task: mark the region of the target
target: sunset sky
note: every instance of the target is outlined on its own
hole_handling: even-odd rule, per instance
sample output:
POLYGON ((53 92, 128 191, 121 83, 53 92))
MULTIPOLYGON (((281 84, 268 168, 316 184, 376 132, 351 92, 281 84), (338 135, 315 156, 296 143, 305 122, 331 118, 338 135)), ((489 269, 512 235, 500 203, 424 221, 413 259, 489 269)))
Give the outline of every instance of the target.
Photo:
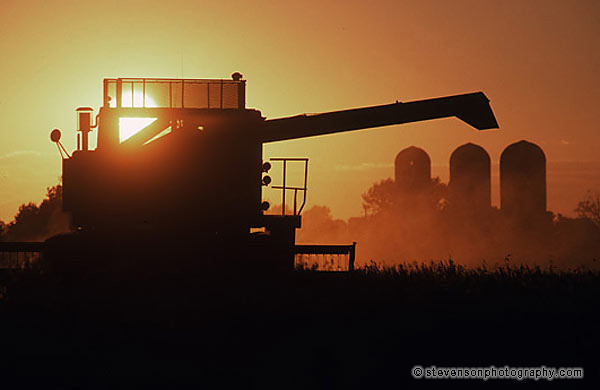
POLYGON ((569 215, 588 190, 600 191, 600 133, 597 119, 600 100, 600 2, 594 1, 339 1, 309 0, 294 2, 272 1, 51 1, 1 0, 0 11, 0 219, 11 221, 20 203, 42 200, 46 188, 57 183, 61 174, 61 159, 48 134, 54 128, 61 129, 66 150, 75 149, 76 107, 101 107, 103 78, 113 77, 227 78, 237 70, 247 79, 247 106, 258 109, 269 118, 420 99, 476 91, 487 93, 501 130, 478 132, 455 118, 270 144, 264 148, 265 157, 310 157, 308 205, 328 205, 335 217, 346 218, 362 214, 361 195, 375 181, 393 176, 393 159, 401 149, 415 144, 430 153, 434 174, 448 180, 448 159, 455 148, 469 141, 485 147, 492 159, 493 203, 499 205, 498 166, 501 151, 512 142, 526 139, 543 147, 548 160, 548 209, 569 215))

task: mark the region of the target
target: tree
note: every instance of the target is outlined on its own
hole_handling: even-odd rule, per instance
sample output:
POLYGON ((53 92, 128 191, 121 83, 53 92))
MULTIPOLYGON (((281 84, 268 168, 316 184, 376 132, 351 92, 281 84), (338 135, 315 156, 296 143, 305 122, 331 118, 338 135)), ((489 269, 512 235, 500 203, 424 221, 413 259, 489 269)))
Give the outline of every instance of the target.
POLYGON ((575 210, 579 218, 586 218, 592 221, 597 225, 600 226, 600 193, 590 191, 583 200, 578 203, 578 206, 575 210))
POLYGON ((7 236, 10 241, 20 240, 32 235, 37 235, 41 228, 40 225, 40 220, 38 216, 39 212, 39 209, 35 203, 29 201, 29 203, 20 205, 17 213, 13 221, 8 225, 7 232, 7 236))
POLYGON ((366 215, 375 215, 386 210, 391 210, 395 208, 404 210, 409 209, 413 209, 418 206, 436 210, 444 208, 446 201, 446 193, 447 186, 440 181, 439 177, 435 177, 422 189, 417 192, 412 192, 404 194, 399 189, 393 179, 386 179, 374 184, 367 192, 362 194, 363 206, 366 215))
POLYGON ((55 234, 68 231, 70 227, 70 223, 68 217, 62 210, 62 185, 59 184, 52 187, 47 188, 46 198, 41 202, 39 206, 32 202, 27 203, 20 206, 14 220, 4 227, 2 237, 5 241, 25 241, 42 240, 55 234))
POLYGON ((372 185, 367 192, 362 194, 363 206, 366 215, 375 215, 382 211, 391 209, 396 202, 398 194, 397 187, 393 179, 386 179, 372 185))

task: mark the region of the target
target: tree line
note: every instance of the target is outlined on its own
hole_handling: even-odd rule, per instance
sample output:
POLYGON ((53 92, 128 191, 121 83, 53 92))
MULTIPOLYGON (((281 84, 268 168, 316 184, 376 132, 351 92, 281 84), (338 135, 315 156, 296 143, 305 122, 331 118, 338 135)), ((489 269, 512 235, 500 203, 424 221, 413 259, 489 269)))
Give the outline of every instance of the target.
POLYGON ((62 233, 70 230, 70 223, 68 215, 62 211, 62 186, 60 183, 46 189, 46 197, 38 204, 32 202, 24 203, 20 205, 13 220, 7 223, 0 220, 0 241, 42 241, 56 234, 62 233))

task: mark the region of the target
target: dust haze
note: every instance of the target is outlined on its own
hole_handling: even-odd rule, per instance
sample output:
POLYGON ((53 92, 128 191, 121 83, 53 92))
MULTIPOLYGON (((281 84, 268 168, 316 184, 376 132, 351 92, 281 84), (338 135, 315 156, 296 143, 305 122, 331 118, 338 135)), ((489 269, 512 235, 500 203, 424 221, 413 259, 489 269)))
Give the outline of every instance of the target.
MULTIPOLYGON (((346 244, 357 241, 357 265, 367 264, 373 261, 382 265, 449 260, 468 266, 525 265, 565 269, 581 267, 598 268, 597 260, 600 256, 600 230, 591 213, 585 213, 583 200, 576 211, 580 217, 570 218, 546 210, 546 161, 544 153, 539 146, 522 140, 509 146, 502 153, 500 167, 501 204, 499 208, 491 206, 490 158, 487 152, 479 146, 469 143, 456 149, 450 158, 450 180, 448 184, 431 177, 431 162, 427 153, 420 148, 410 147, 400 152, 395 161, 395 177, 375 183, 362 194, 364 215, 346 220, 332 219, 328 206, 315 206, 303 212, 303 227, 298 231, 297 242, 303 244, 327 243, 332 244, 346 244)), ((587 205, 594 200, 589 196, 587 205)))

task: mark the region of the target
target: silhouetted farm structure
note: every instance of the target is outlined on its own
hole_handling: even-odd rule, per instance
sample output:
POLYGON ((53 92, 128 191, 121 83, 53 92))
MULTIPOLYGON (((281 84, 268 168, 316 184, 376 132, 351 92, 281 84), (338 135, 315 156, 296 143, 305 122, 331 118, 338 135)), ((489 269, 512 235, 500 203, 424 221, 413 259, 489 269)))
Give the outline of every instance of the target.
MULTIPOLYGON (((540 147, 524 140, 508 146, 502 153, 500 163, 501 211, 508 217, 523 222, 541 218, 546 215, 546 158, 540 147)), ((489 154, 480 146, 470 142, 455 149, 451 154, 449 167, 450 171, 450 180, 448 186, 448 194, 451 207, 475 213, 488 213, 491 208, 491 162, 489 154)), ((422 192, 431 183, 431 159, 423 149, 411 146, 398 153, 395 160, 395 183, 401 196, 414 196, 414 192, 422 192)))
POLYGON ((522 222, 539 220, 546 215, 546 161, 545 154, 539 146, 526 141, 521 141, 508 146, 502 153, 500 163, 501 209, 505 214, 522 222))
POLYGON ((423 191, 424 188, 429 185, 431 177, 431 160, 427 153, 423 150, 416 147, 412 146, 401 151, 395 158, 395 182, 401 192, 408 194, 423 191))
POLYGON ((412 261, 425 261, 451 258, 468 264, 495 263, 514 260, 518 262, 572 266, 584 264, 591 266, 600 254, 600 231, 590 220, 572 219, 553 215, 546 207, 546 157, 539 146, 524 140, 508 145, 500 156, 500 209, 491 205, 491 159, 485 149, 470 142, 455 149, 450 156, 450 179, 447 186, 431 178, 431 159, 423 149, 412 146, 398 152, 394 162, 394 180, 377 184, 372 189, 377 191, 367 194, 367 201, 386 199, 373 215, 350 219, 345 236, 358 242, 359 260, 412 261))
POLYGON ((450 158, 450 179, 448 187, 449 193, 449 201, 452 207, 463 210, 470 210, 476 214, 488 212, 491 206, 491 180, 490 173, 491 167, 489 154, 481 147, 472 143, 468 143, 455 149, 450 158))
MULTIPOLYGON (((524 140, 510 145, 501 153, 500 166, 501 210, 506 217, 525 224, 548 216, 546 208, 546 158, 540 147, 524 140)), ((489 154, 480 146, 468 142, 454 150, 450 158, 450 180, 448 186, 448 199, 452 208, 479 214, 489 213, 491 207, 491 162, 489 154)), ((412 146, 399 152, 395 160, 395 182, 402 196, 414 196, 414 191, 421 192, 431 181, 431 160, 424 150, 412 146)))

